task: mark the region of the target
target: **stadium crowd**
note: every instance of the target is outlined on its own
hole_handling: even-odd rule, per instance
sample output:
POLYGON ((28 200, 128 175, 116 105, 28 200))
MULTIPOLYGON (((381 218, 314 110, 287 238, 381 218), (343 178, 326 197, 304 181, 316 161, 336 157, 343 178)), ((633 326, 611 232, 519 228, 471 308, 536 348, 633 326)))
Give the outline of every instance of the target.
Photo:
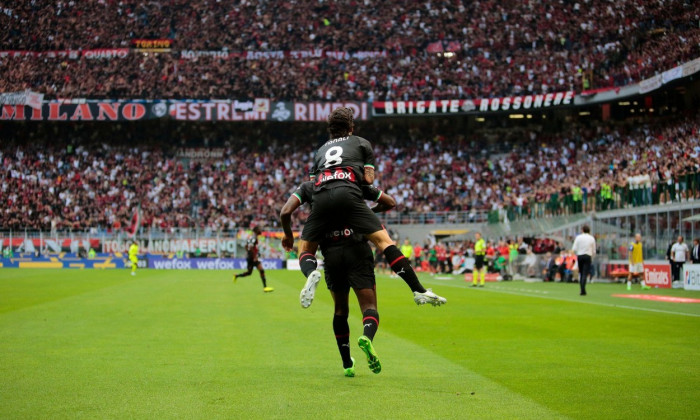
MULTIPOLYGON (((139 208, 142 225, 164 228, 193 227, 223 230, 256 223, 276 227, 280 207, 292 190, 307 178, 314 147, 326 136, 321 124, 294 125, 297 133, 279 124, 257 124, 232 134, 226 125, 170 124, 167 129, 156 123, 132 126, 127 124, 64 124, 27 126, 31 133, 8 131, 0 145, 0 203, 0 226, 5 229, 127 229, 139 208), (222 156, 203 160, 178 158, 178 151, 191 146, 208 146, 220 151, 222 156), (290 137, 307 141, 288 142, 290 137)), ((446 125, 411 127, 367 126, 361 134, 373 141, 378 164, 376 183, 397 199, 397 212, 476 211, 510 211, 510 218, 553 215, 700 198, 700 122, 697 115, 651 125, 613 125, 573 126, 564 134, 545 134, 513 129, 490 142, 482 132, 465 137, 446 125)), ((305 219, 303 211, 296 221, 305 219)))
POLYGON ((165 53, 129 53, 125 58, 97 59, 23 55, 0 57, 0 92, 10 92, 30 88, 50 97, 175 98, 268 98, 286 100, 379 100, 489 97, 618 86, 638 81, 700 55, 700 15, 692 0, 655 2, 592 0, 552 2, 534 1, 417 2, 405 0, 332 2, 309 0, 278 2, 175 0, 167 2, 69 1, 34 0, 30 2, 0 3, 0 51, 55 51, 132 47, 137 39, 171 39, 174 51, 165 53), (315 50, 355 52, 366 51, 385 53, 360 59, 268 57, 250 60, 236 52, 310 51, 315 50), (182 51, 226 51, 228 58, 207 55, 188 59, 182 51))
POLYGON ((468 211, 472 209, 508 211, 511 220, 524 215, 545 216, 618 208, 628 205, 643 205, 696 198, 700 184, 700 142, 697 117, 683 122, 657 126, 643 126, 627 128, 598 125, 591 128, 574 126, 564 135, 544 135, 540 133, 503 133, 497 148, 484 153, 482 142, 456 141, 439 136, 432 142, 419 142, 407 147, 378 146, 380 183, 389 186, 387 192, 396 198, 398 211, 406 209, 425 212, 444 210, 468 211), (517 141, 525 135, 529 135, 529 141, 517 141))

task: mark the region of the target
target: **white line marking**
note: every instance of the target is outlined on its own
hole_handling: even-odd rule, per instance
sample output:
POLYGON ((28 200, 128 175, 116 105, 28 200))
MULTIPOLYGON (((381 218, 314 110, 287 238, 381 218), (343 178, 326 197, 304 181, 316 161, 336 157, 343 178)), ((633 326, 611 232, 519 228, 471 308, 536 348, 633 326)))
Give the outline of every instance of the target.
MULTIPOLYGON (((493 286, 486 288, 481 288, 482 291, 486 291, 531 297, 549 299, 577 303, 590 304, 615 308, 631 309, 652 312, 694 317, 700 317, 700 314, 684 313, 658 309, 637 307, 632 306, 612 304, 600 302, 596 302, 587 300, 578 300, 563 298, 552 296, 545 296, 541 294, 532 294, 537 292, 525 289, 515 289, 518 290, 527 290, 527 293, 507 290, 498 286, 493 286)), ((441 285, 451 287, 467 289, 466 287, 453 284, 440 283, 441 285)))

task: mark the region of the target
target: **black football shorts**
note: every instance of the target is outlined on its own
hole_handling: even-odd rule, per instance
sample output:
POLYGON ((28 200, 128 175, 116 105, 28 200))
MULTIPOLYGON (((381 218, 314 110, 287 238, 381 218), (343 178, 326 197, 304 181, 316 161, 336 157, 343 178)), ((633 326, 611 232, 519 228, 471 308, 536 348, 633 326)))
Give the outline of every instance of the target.
POLYGON ((258 258, 252 258, 248 257, 247 260, 247 269, 252 271, 253 269, 257 267, 258 264, 260 264, 260 262, 258 258))
POLYGON ((366 204, 361 191, 357 186, 347 185, 314 192, 311 212, 302 231, 302 239, 311 242, 319 242, 324 239, 326 232, 331 231, 334 226, 345 226, 351 228, 354 233, 364 235, 374 233, 383 229, 381 223, 377 217, 366 204))
POLYGON ((361 242, 348 245, 332 247, 323 251, 324 261, 325 280, 329 290, 331 290, 335 293, 348 293, 350 288, 357 289, 374 289, 376 282, 375 283, 374 264, 372 251, 367 242, 361 242))

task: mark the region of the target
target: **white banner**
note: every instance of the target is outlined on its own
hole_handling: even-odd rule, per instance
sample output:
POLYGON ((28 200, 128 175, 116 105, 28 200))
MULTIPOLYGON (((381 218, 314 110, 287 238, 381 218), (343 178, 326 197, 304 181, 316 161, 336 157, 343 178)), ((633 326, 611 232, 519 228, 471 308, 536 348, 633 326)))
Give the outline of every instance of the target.
POLYGON ((682 65, 683 71, 683 77, 686 77, 696 73, 696 72, 700 71, 700 58, 696 58, 696 59, 682 65))
POLYGON ((662 84, 666 84, 683 76, 683 67, 679 66, 662 73, 662 84))
POLYGON ((33 92, 27 88, 27 90, 20 92, 0 93, 0 105, 26 105, 36 109, 42 109, 44 94, 33 92))
POLYGON ((662 85, 662 79, 660 74, 651 78, 644 80, 639 83, 639 93, 642 94, 652 91, 661 87, 662 85))

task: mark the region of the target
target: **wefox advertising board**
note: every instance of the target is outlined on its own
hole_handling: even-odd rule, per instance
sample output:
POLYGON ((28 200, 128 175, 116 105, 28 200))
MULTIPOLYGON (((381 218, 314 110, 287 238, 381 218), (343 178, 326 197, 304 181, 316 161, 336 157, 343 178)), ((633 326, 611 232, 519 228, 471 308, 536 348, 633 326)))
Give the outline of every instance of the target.
MULTIPOLYGON (((247 261, 243 258, 189 258, 183 259, 163 257, 163 256, 150 255, 147 257, 148 263, 148 268, 155 269, 197 270, 243 270, 247 269, 247 261)), ((262 267, 267 270, 276 269, 283 269, 283 262, 281 259, 261 259, 262 267)))

